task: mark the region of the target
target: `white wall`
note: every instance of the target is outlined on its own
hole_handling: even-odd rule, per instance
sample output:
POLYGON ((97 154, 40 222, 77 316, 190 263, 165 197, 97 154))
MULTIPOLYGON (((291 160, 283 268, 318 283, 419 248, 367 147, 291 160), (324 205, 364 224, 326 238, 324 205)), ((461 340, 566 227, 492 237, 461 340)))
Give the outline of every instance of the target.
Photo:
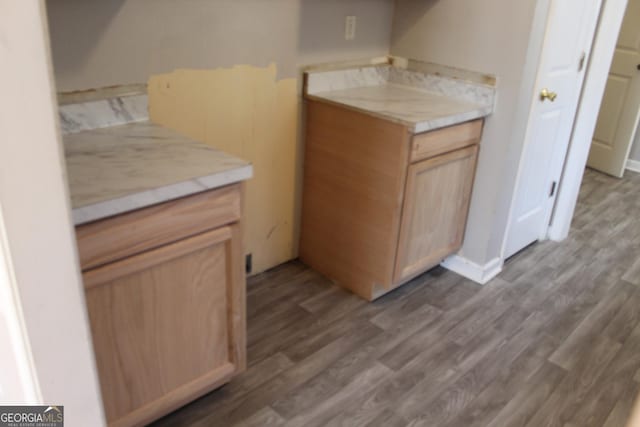
POLYGON ((523 142, 523 129, 527 111, 521 106, 528 106, 537 62, 536 46, 542 41, 540 28, 531 34, 532 24, 536 16, 544 16, 546 1, 526 0, 396 0, 391 49, 393 55, 403 56, 496 75, 499 80, 495 113, 487 119, 482 141, 467 230, 461 255, 474 263, 482 265, 499 256, 508 218, 508 211, 517 169, 513 167, 517 163, 523 142), (531 41, 533 45, 532 51, 528 50, 531 41))
MULTIPOLYGON (((58 129, 54 90, 43 1, 0 0, 0 132, 0 236, 1 241, 0 262, 5 270, 0 278, 11 282, 2 284, 2 293, 13 301, 8 308, 6 299, 0 307, 9 331, 0 331, 0 335, 21 333, 14 341, 11 351, 2 352, 2 358, 11 352, 22 360, 11 364, 29 364, 29 373, 21 375, 22 379, 11 378, 4 363, 0 368, 0 383, 22 395, 15 395, 16 400, 25 399, 30 403, 64 404, 67 426, 101 426, 104 422, 77 258, 58 129)), ((0 346, 10 345, 3 341, 0 346)))
POLYGON ((389 54, 393 0, 100 0, 49 0, 47 4, 51 33, 56 80, 59 92, 135 83, 145 83, 151 74, 170 72, 177 68, 205 68, 228 67, 238 64, 265 66, 272 62, 277 64, 280 78, 297 76, 297 65, 364 58, 389 54), (344 19, 346 15, 357 15, 357 33, 354 41, 344 41, 344 19))
POLYGON ((17 285, 13 277, 7 246, 5 229, 0 212, 0 343, 0 367, 0 401, 4 404, 12 403, 17 404, 27 402, 36 402, 40 400, 40 394, 24 324, 17 293, 17 285))

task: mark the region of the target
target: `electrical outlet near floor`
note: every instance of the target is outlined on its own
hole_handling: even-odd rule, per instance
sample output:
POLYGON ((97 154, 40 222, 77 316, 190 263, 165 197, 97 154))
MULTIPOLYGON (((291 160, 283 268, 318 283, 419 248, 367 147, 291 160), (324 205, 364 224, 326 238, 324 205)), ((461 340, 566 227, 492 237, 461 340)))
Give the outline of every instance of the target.
POLYGON ((345 17, 345 40, 352 40, 355 38, 356 30, 356 16, 351 15, 345 17))

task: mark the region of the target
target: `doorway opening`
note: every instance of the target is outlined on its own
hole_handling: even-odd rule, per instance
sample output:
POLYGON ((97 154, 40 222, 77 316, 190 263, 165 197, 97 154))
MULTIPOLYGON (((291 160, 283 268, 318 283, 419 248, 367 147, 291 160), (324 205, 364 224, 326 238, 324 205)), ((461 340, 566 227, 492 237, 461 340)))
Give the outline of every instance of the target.
POLYGON ((615 177, 622 178, 626 168, 640 172, 640 134, 638 130, 640 118, 640 0, 628 0, 627 6, 616 44, 612 62, 610 67, 605 90, 600 109, 587 163, 588 167, 615 177))
MULTIPOLYGON (((628 1, 624 0, 608 0, 597 6, 594 33, 587 42, 586 49, 587 66, 575 116, 566 119, 572 127, 572 131, 567 139, 562 139, 565 144, 569 140, 568 147, 564 147, 558 175, 547 179, 545 184, 551 184, 554 177, 559 179, 557 187, 547 193, 545 199, 538 193, 540 207, 545 200, 550 207, 551 215, 544 221, 540 221, 534 233, 523 226, 518 229, 518 221, 524 226, 527 218, 518 207, 519 200, 532 205, 527 191, 519 183, 527 169, 535 171, 529 175, 539 179, 543 175, 530 165, 531 158, 526 155, 526 150, 520 161, 516 189, 513 197, 509 222, 502 249, 502 259, 535 241, 548 239, 559 241, 564 240, 569 234, 594 134, 602 100, 608 80, 610 69, 628 1), (521 237, 528 232, 527 240, 521 237), (514 236, 517 241, 513 242, 514 236)), ((530 114, 526 145, 534 145, 530 135, 534 135, 532 123, 535 123, 535 107, 530 114)), ((561 0, 551 0, 550 12, 547 25, 553 25, 552 15, 555 5, 572 3, 561 0)), ((544 57, 549 55, 543 47, 538 70, 539 75, 544 64, 544 57)), ((631 15, 635 7, 640 0, 629 0, 631 15)), ((540 80, 538 76, 535 91, 541 91, 540 80)), ((534 106, 538 98, 532 95, 534 106)), ((538 108, 540 114, 544 109, 538 108)), ((634 77, 635 85, 638 77, 634 77)), ((554 153, 546 156, 553 157, 554 153)), ((634 128, 633 133, 638 134, 634 128)), ((540 157, 545 157, 543 152, 540 157)))

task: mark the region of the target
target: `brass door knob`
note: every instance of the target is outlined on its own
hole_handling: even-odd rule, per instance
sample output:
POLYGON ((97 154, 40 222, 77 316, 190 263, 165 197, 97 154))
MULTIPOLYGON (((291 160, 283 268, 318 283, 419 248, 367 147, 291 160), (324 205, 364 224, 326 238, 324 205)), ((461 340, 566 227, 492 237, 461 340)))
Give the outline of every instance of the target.
POLYGON ((546 88, 543 88, 540 93, 540 100, 543 101, 546 99, 551 100, 549 101, 554 102, 557 96, 557 93, 550 91, 546 88))

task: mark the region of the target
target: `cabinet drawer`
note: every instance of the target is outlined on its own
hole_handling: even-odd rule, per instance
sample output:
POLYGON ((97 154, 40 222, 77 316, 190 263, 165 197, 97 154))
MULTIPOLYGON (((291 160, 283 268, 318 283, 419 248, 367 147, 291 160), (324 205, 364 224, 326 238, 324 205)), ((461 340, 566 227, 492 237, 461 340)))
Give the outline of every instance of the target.
POLYGON ((471 145, 478 143, 480 139, 482 131, 483 119, 477 120, 437 130, 414 135, 412 142, 411 155, 411 162, 415 162, 471 145))
POLYGON ((76 227, 76 235, 82 271, 120 259, 215 228, 219 226, 237 221, 241 214, 241 190, 240 183, 225 187, 197 194, 84 225, 76 227))

